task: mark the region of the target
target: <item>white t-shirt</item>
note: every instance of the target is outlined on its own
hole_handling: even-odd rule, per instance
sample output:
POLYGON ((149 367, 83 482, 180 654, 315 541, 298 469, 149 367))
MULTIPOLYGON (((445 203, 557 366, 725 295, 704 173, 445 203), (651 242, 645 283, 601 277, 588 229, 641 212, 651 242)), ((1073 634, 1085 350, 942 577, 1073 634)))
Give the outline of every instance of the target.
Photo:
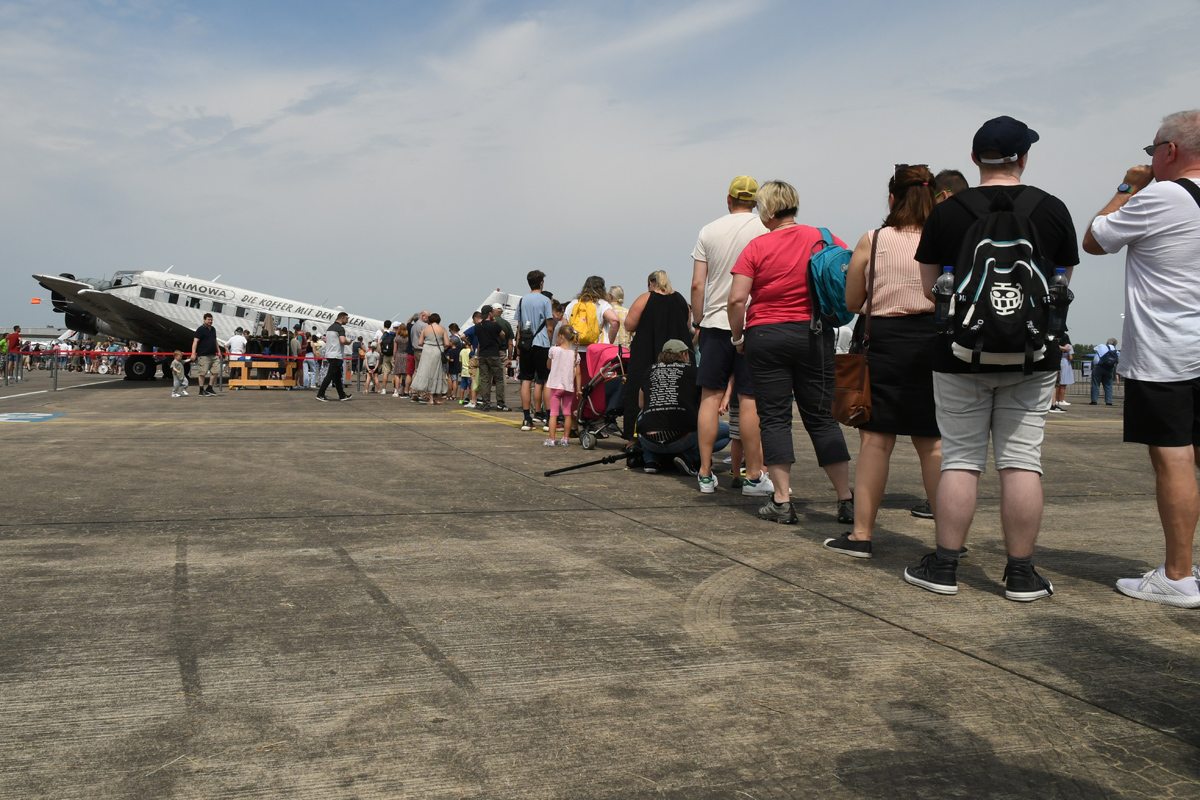
POLYGON ((1117 371, 1124 376, 1144 381, 1175 382, 1200 377, 1200 208, 1187 191, 1173 182, 1153 183, 1133 196, 1121 209, 1092 221, 1092 235, 1105 252, 1114 253, 1127 246, 1124 326, 1122 334, 1123 349, 1117 371))
POLYGON ((240 334, 235 333, 227 342, 227 346, 230 354, 245 354, 247 343, 247 339, 240 334))
MULTIPOLYGON (((607 311, 612 311, 616 314, 610 303, 605 300, 599 300, 595 303, 597 311, 597 321, 601 330, 601 334, 598 343, 610 343, 608 333, 608 325, 604 320, 604 316, 607 311)), ((564 308, 563 322, 569 324, 572 311, 578 300, 573 300, 564 308)), ((556 326, 555 338, 551 346, 557 346, 557 328, 556 326)))
POLYGON ((708 266, 701 326, 729 330, 727 307, 732 281, 732 268, 748 242, 768 232, 756 212, 728 214, 708 224, 701 229, 692 257, 696 261, 706 262, 708 266))

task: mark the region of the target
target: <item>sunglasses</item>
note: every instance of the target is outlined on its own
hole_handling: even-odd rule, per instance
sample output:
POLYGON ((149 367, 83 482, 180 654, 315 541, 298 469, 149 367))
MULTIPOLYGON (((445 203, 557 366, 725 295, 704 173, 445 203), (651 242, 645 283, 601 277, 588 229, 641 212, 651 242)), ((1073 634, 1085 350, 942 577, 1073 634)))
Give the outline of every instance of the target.
POLYGON ((1143 150, 1148 156, 1153 157, 1157 148, 1163 145, 1170 144, 1172 143, 1168 141, 1163 141, 1155 144, 1150 145, 1143 148, 1143 150))

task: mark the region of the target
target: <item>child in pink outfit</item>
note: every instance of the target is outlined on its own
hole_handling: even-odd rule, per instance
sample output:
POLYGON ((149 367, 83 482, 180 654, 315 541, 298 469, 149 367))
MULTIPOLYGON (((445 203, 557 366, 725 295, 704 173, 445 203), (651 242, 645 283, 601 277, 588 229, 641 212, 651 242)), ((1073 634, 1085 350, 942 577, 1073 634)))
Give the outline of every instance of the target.
POLYGON ((558 331, 556 345, 549 350, 548 366, 550 371, 545 387, 551 391, 549 410, 549 428, 550 438, 544 441, 544 446, 568 446, 576 401, 581 391, 578 351, 574 346, 577 338, 575 330, 568 324, 563 324, 558 331), (564 418, 563 437, 556 442, 557 417, 561 413, 564 418))

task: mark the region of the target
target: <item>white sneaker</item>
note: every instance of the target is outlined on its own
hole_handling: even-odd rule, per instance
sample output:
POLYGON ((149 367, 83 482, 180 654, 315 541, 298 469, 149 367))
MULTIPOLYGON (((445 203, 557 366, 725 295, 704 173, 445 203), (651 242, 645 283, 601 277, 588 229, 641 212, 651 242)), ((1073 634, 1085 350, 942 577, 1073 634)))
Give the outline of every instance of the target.
POLYGON ((547 447, 556 447, 556 440, 553 438, 548 438, 544 440, 543 445, 547 447))
POLYGON ((178 393, 174 392, 172 392, 171 396, 172 398, 176 398, 180 396, 178 393))
POLYGON ((1068 407, 1072 404, 1071 403, 1064 400, 1065 401, 1060 401, 1058 404, 1059 406, 1068 407))
POLYGON ((188 396, 188 392, 185 390, 184 389, 181 393, 182 396, 188 396))
POLYGON ((765 496, 774 494, 774 486, 765 470, 757 481, 753 481, 748 478, 744 478, 741 489, 743 495, 750 496, 765 496))
POLYGON ((464 406, 464 407, 470 409, 474 409, 478 406, 477 405, 476 403, 469 403, 464 406))
POLYGON ((1184 608, 1200 608, 1200 584, 1196 577, 1196 567, 1193 568, 1193 576, 1179 581, 1172 581, 1165 576, 1165 565, 1145 573, 1141 578, 1119 579, 1116 584, 1119 591, 1128 596, 1148 601, 1184 608))

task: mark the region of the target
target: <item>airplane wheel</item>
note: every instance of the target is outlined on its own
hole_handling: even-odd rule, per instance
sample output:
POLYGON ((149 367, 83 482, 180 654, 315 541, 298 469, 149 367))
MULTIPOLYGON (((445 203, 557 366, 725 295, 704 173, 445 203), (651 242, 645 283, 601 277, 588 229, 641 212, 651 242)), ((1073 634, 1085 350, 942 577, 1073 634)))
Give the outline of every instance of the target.
POLYGON ((131 381, 148 381, 153 380, 156 366, 152 357, 147 355, 135 355, 128 358, 125 367, 125 379, 131 381))
POLYGON ((580 432, 579 437, 581 446, 586 450, 590 450, 594 448, 596 443, 596 436, 590 432, 585 430, 580 432))

